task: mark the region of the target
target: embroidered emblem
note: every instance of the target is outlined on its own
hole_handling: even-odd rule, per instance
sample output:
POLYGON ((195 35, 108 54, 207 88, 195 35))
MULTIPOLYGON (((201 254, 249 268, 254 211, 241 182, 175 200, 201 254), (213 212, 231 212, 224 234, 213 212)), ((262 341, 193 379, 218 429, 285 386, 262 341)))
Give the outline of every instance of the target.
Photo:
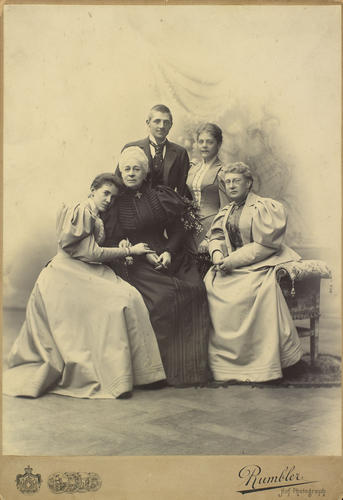
POLYGON ((16 477, 16 484, 17 488, 21 493, 26 494, 33 494, 39 491, 42 480, 40 474, 32 474, 33 470, 29 465, 24 469, 25 473, 23 474, 18 474, 16 477))
POLYGON ((91 473, 77 472, 66 472, 62 473, 58 472, 57 473, 51 474, 48 479, 48 486, 50 490, 54 493, 58 494, 63 493, 79 493, 94 492, 100 489, 102 483, 100 477, 97 473, 89 472, 91 473))

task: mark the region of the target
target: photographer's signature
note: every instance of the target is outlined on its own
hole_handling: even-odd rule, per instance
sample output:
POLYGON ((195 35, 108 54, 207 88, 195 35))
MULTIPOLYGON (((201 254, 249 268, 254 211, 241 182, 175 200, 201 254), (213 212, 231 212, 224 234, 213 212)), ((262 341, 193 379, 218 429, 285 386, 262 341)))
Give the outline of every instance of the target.
POLYGON ((304 486, 310 484, 320 482, 315 480, 306 480, 302 473, 297 470, 295 465, 288 465, 276 473, 271 474, 263 471, 262 467, 257 464, 251 464, 243 467, 238 471, 238 476, 242 481, 242 489, 236 491, 242 494, 247 494, 269 490, 279 489, 278 497, 285 497, 293 495, 299 496, 304 495, 311 497, 315 495, 324 497, 326 493, 325 489, 320 489, 304 486))

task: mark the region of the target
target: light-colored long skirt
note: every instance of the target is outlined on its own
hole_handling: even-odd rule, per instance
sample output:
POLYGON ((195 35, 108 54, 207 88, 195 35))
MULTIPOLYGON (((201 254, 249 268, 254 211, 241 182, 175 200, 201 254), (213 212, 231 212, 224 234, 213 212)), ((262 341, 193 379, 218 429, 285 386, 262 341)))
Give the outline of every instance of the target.
POLYGON ((276 280, 274 267, 267 267, 256 270, 252 270, 247 267, 237 269, 229 274, 223 274, 212 267, 204 278, 207 291, 211 317, 213 325, 213 331, 210 337, 209 354, 210 367, 215 380, 224 381, 231 380, 260 382, 276 379, 282 376, 281 369, 292 365, 300 360, 302 353, 300 341, 281 290, 276 280))
POLYGON ((157 343, 143 299, 137 290, 116 275, 109 267, 100 264, 90 264, 58 254, 40 274, 29 299, 25 321, 9 355, 9 370, 4 374, 3 387, 4 393, 9 395, 37 397, 46 392, 81 398, 114 398, 123 392, 130 391, 134 385, 147 384, 166 378, 164 372, 157 343))

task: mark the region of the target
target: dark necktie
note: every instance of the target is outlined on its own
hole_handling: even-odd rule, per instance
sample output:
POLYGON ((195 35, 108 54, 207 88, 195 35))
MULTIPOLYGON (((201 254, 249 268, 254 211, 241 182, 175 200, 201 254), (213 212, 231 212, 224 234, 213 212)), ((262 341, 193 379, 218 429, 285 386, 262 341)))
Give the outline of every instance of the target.
POLYGON ((156 144, 150 141, 150 144, 154 147, 155 151, 155 155, 153 159, 153 164, 154 170, 158 171, 162 167, 163 161, 163 153, 164 143, 162 144, 156 144))

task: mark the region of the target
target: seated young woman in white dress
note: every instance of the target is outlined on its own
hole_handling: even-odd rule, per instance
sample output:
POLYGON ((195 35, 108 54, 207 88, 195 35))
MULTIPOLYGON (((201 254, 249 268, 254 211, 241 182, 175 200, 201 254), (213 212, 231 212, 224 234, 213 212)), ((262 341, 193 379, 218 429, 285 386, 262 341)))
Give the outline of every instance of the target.
POLYGON ((9 355, 9 369, 5 372, 3 384, 4 393, 16 396, 37 397, 47 392, 81 398, 129 398, 134 385, 145 385, 164 379, 165 375, 157 343, 143 299, 137 290, 119 277, 105 263, 130 255, 143 255, 150 251, 146 243, 139 243, 129 248, 112 248, 100 246, 105 237, 103 224, 99 214, 108 209, 118 195, 120 184, 113 174, 100 174, 92 182, 89 199, 73 206, 62 206, 57 217, 58 253, 39 275, 28 302, 25 321, 9 355))
POLYGON ((300 360, 302 352, 298 335, 275 275, 274 265, 301 258, 294 251, 283 244, 286 228, 286 216, 282 204, 269 198, 263 198, 251 192, 253 180, 249 167, 240 161, 223 167, 221 174, 225 183, 227 194, 232 201, 217 214, 213 221, 210 232, 209 250, 213 264, 204 279, 207 291, 213 328, 209 346, 209 362, 215 380, 222 381, 230 380, 264 382, 282 377, 282 369, 294 365, 300 360))

